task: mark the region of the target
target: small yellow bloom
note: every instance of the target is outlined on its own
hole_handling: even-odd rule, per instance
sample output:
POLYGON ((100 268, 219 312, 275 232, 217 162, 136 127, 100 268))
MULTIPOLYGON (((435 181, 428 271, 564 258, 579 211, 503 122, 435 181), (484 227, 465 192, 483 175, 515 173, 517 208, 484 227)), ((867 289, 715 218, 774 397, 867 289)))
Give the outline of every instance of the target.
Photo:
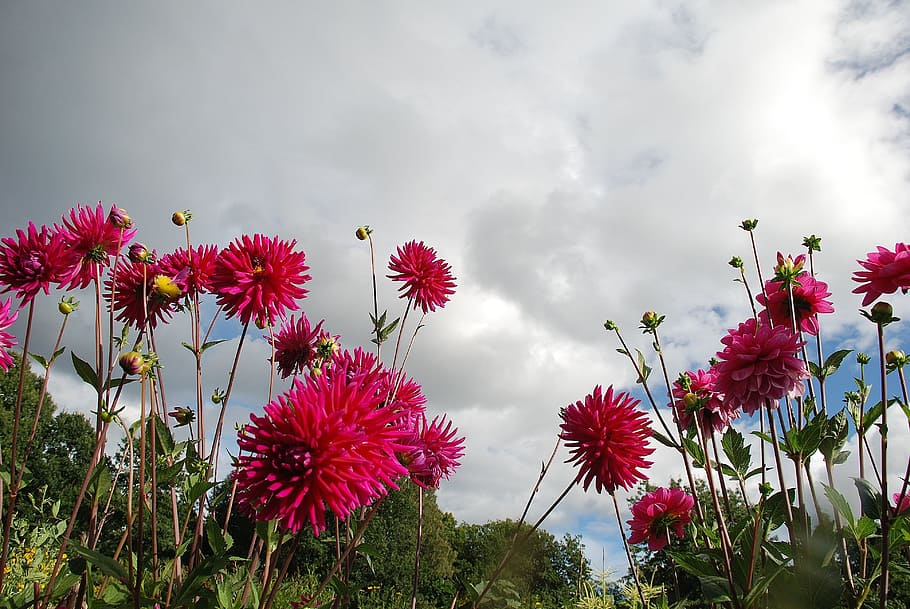
POLYGON ((153 280, 153 292, 157 293, 165 298, 176 298, 181 295, 181 291, 178 285, 170 278, 164 275, 157 275, 153 280))

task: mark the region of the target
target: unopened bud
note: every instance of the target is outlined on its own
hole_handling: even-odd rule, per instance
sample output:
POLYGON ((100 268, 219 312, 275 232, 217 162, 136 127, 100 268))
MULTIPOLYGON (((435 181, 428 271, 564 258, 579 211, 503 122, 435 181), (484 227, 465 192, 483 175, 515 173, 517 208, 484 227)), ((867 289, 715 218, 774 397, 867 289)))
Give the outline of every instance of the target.
POLYGON ((870 363, 871 359, 869 355, 861 352, 857 354, 856 359, 857 363, 861 365, 865 365, 870 363))
POLYGON ((369 235, 372 231, 370 230, 368 226, 361 226, 356 229, 355 234, 356 238, 362 241, 367 239, 369 235))
POLYGON ((693 411, 697 409, 700 405, 700 401, 698 397, 695 393, 690 392, 685 394, 683 398, 683 402, 687 411, 693 411))
POLYGON ((135 351, 131 351, 122 354, 118 361, 119 365, 126 374, 137 375, 144 373, 147 369, 147 365, 145 359, 141 353, 135 351))
POLYGON ((883 326, 895 321, 899 321, 899 319, 893 316, 893 307, 888 303, 884 301, 879 301, 871 309, 871 313, 861 312, 868 319, 874 323, 883 326))
POLYGON ((903 367, 907 362, 907 356, 903 351, 899 350, 892 350, 885 354, 887 355, 885 357, 886 362, 889 366, 898 367, 903 367))
POLYGON ((127 212, 123 209, 118 207, 114 203, 108 216, 108 222, 117 228, 126 229, 131 227, 133 223, 131 218, 127 212))
POLYGON ((128 256, 131 261, 135 263, 143 263, 151 261, 151 254, 147 247, 141 243, 137 242, 130 245, 128 252, 128 256))
POLYGON ((185 225, 187 220, 186 212, 177 211, 172 214, 172 223, 176 226, 180 227, 185 225))
POLYGON ((68 315, 77 309, 80 303, 72 297, 63 297, 58 304, 58 309, 60 313, 64 315, 68 315))

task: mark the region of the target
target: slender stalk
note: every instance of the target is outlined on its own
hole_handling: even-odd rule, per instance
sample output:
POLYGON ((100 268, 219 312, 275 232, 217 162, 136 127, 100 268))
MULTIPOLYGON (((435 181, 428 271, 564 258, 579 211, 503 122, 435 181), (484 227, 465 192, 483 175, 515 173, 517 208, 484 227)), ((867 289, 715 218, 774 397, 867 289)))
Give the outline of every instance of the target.
POLYGON ((418 512, 417 519, 416 542, 414 569, 412 584, 412 590, 411 609, 416 609, 418 587, 419 583, 420 557, 422 541, 423 525, 423 513, 424 509, 423 492, 423 488, 418 488, 418 512))
POLYGON ((888 492, 887 468, 888 464, 888 445, 887 438, 888 434, 887 417, 888 404, 887 393, 887 382, 884 343, 884 324, 877 323, 880 370, 880 377, 882 409, 880 422, 880 439, 881 495, 881 553, 880 598, 880 609, 886 609, 890 580, 890 562, 889 541, 891 525, 891 513, 888 492))
POLYGON ((623 541, 623 545, 636 588, 640 599, 642 608, 647 607, 647 602, 644 595, 638 575, 638 570, 632 555, 624 530, 619 506, 614 492, 610 492, 621 537, 623 541))

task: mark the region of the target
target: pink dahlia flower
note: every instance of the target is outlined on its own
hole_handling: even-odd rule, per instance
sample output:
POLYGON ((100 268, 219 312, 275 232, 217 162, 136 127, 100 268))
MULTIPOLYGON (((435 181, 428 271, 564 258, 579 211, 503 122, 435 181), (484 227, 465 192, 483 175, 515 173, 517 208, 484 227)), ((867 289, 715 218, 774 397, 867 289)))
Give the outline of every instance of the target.
POLYGON ((404 282, 399 289, 402 298, 413 300, 414 309, 419 308, 425 313, 444 307, 453 293, 456 286, 450 265, 436 256, 436 251, 423 243, 412 240, 397 249, 397 255, 391 255, 389 269, 393 274, 388 276, 391 280, 404 282))
POLYGON ((286 310, 297 310, 297 300, 304 299, 308 291, 301 286, 312 277, 305 272, 310 268, 305 264, 305 254, 301 251, 295 251, 296 240, 286 241, 257 234, 252 237, 243 234, 219 253, 211 277, 211 286, 217 297, 217 303, 224 308, 228 318, 239 316, 241 323, 246 324, 252 320, 263 325, 274 325, 277 317, 283 317, 286 310))
POLYGON ((5 331, 8 328, 15 322, 18 316, 18 309, 13 310, 12 303, 12 299, 8 298, 5 303, 0 303, 0 369, 7 371, 14 362, 9 350, 17 344, 15 337, 11 334, 5 331))
POLYGON ((712 369, 707 371, 701 370, 685 373, 689 380, 689 388, 684 387, 680 380, 675 381, 672 388, 674 414, 682 429, 689 429, 697 420, 701 430, 706 434, 711 430, 724 431, 739 415, 737 408, 731 408, 724 404, 723 396, 715 391, 716 371, 712 369))
POLYGON ((799 349, 803 344, 795 334, 785 326, 773 326, 759 323, 750 318, 728 333, 721 341, 725 346, 724 350, 717 353, 718 362, 713 368, 716 375, 715 391, 724 394, 724 403, 729 408, 741 408, 750 415, 763 406, 767 400, 774 404, 786 395, 802 395, 804 388, 803 380, 809 376, 804 363, 798 356, 799 349))
POLYGON ((320 339, 329 335, 322 330, 323 319, 313 328, 306 315, 302 311, 298 320, 293 315, 270 340, 275 350, 274 360, 277 365, 277 369, 282 378, 303 373, 317 362, 320 339))
POLYGON ((171 253, 161 256, 158 263, 162 272, 174 278, 183 293, 188 294, 202 294, 210 291, 210 277, 213 271, 218 252, 217 247, 213 245, 201 245, 189 250, 180 248, 171 253))
MULTIPOLYGON (((821 313, 834 313, 833 303, 825 299, 831 296, 826 283, 816 280, 806 273, 796 277, 791 286, 797 329, 812 335, 817 335, 819 331, 817 315, 821 313)), ((767 323, 769 314, 772 325, 793 328, 793 315, 791 315, 790 294, 784 282, 769 279, 765 285, 766 299, 764 294, 759 294, 755 299, 766 308, 758 315, 763 323, 767 323)))
POLYGON ((266 521, 276 519, 281 527, 295 533, 309 523, 316 536, 326 527, 325 510, 330 509, 339 519, 344 519, 354 510, 387 493, 387 487, 397 489, 395 480, 408 472, 398 460, 397 453, 408 448, 402 442, 403 432, 393 425, 394 413, 379 406, 377 384, 362 377, 355 377, 348 381, 345 375, 315 375, 296 378, 291 389, 266 406, 264 416, 251 415, 251 422, 239 432, 238 445, 243 452, 237 459, 235 475, 238 485, 238 505, 257 520, 266 521))
POLYGON ((861 284, 852 291, 858 294, 864 294, 862 306, 867 306, 884 294, 894 293, 899 289, 906 291, 910 288, 910 246, 904 243, 896 243, 894 252, 878 245, 877 251, 868 253, 866 260, 856 260, 865 269, 854 273, 853 280, 861 284))
POLYGON ((150 328, 156 328, 158 321, 172 317, 176 304, 180 301, 181 292, 175 281, 163 271, 157 263, 133 262, 123 256, 116 269, 116 277, 105 280, 105 296, 112 310, 118 313, 116 319, 137 328, 142 328, 145 324, 147 315, 150 328))
POLYGON ((899 492, 893 494, 892 498, 894 505, 894 514, 901 514, 910 508, 910 494, 905 495, 901 500, 901 493, 899 492))
POLYGON ((64 238, 68 248, 73 255, 73 272, 68 289, 85 288, 100 275, 101 268, 110 264, 110 256, 117 256, 122 248, 132 239, 136 232, 131 222, 128 228, 120 221, 125 214, 119 207, 113 206, 110 215, 105 214, 104 207, 100 201, 95 208, 79 205, 62 217, 63 225, 56 227, 64 238))
POLYGON ((684 538, 684 526, 691 522, 691 511, 694 505, 694 499, 680 488, 660 488, 643 496, 631 509, 633 519, 628 521, 631 528, 630 543, 639 543, 647 541, 649 550, 658 551, 669 543, 671 530, 679 538, 684 538))
POLYGON ((428 425, 425 416, 420 416, 414 423, 413 428, 404 443, 410 446, 401 453, 401 459, 407 466, 412 482, 425 489, 437 489, 443 478, 449 479, 459 465, 459 460, 464 454, 464 438, 457 437, 458 429, 453 427, 452 422, 437 417, 428 425))
POLYGON ((0 248, 0 283, 3 287, 3 292, 14 291, 24 304, 32 301, 39 291, 49 294, 50 283, 63 283, 69 280, 71 271, 69 262, 73 259, 68 253, 63 238, 58 232, 50 230, 44 225, 39 229, 30 221, 26 230, 17 229, 16 238, 8 237, 3 238, 0 248))
POLYGON ((646 413, 637 409, 639 402, 624 392, 613 395, 613 386, 609 386, 605 395, 598 385, 585 399, 562 409, 561 436, 571 451, 571 458, 566 462, 575 462, 580 468, 575 482, 583 481, 586 491, 593 480, 598 494, 604 490, 612 494, 618 486, 627 489, 645 477, 641 470, 648 468, 652 462, 643 459, 655 450, 647 445, 651 430, 646 413))

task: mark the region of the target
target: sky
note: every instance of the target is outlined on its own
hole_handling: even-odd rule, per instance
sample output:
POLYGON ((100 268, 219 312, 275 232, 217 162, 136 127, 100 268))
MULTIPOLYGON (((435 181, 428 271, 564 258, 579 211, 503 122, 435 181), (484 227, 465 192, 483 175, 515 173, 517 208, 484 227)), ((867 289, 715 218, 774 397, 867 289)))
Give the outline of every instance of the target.
MULTIPOLYGON (((671 375, 701 366, 721 348, 720 336, 751 314, 748 300, 728 260, 740 255, 757 287, 748 234, 737 227, 744 218, 756 218, 760 264, 767 278, 778 252, 800 254, 802 238, 813 233, 823 239, 814 261, 819 280, 828 282, 837 313, 821 321, 827 348, 872 349, 872 327, 860 318, 850 276, 866 253, 910 236, 910 5, 882 1, 594 2, 154 2, 0 2, 0 232, 8 236, 29 223, 53 225, 74 205, 115 204, 129 210, 143 242, 163 253, 181 245, 184 234, 169 223, 173 210, 192 210, 192 242, 224 246, 244 232, 294 239, 306 253, 312 278, 303 308, 351 347, 368 344, 372 303, 369 247, 353 237, 357 225, 374 229, 381 310, 398 317, 405 306, 384 274, 388 256, 409 239, 423 240, 451 265, 459 286, 450 303, 425 318, 406 368, 423 386, 433 415, 447 413, 467 439, 462 467, 438 492, 439 505, 465 523, 518 516, 558 434, 559 412, 600 385, 635 391, 635 374, 602 324, 614 319, 629 344, 653 357, 649 339, 636 330, 643 311, 667 315, 660 334, 671 375)), ((546 522, 550 532, 581 534, 597 567, 604 548, 612 565, 623 562, 610 497, 574 489, 546 522)), ((268 344, 255 332, 245 344, 227 424, 245 422, 268 398, 268 344)), ((180 347, 188 326, 178 319, 158 336, 171 405, 191 398, 190 354, 180 347)), ((214 332, 229 340, 206 355, 206 387, 223 387, 240 325, 221 319, 214 332)), ((51 393, 62 408, 87 412, 93 396, 65 365, 52 374, 51 393)), ((531 511, 539 515, 574 475, 561 450, 531 511)), ((34 351, 49 352, 59 325, 54 296, 39 302, 34 351)), ((69 322, 65 344, 88 359, 92 321, 87 311, 69 322)), ((658 485, 681 473, 673 456, 659 451, 649 475, 658 485)), ((891 299, 898 317, 910 314, 906 296, 891 299)))

